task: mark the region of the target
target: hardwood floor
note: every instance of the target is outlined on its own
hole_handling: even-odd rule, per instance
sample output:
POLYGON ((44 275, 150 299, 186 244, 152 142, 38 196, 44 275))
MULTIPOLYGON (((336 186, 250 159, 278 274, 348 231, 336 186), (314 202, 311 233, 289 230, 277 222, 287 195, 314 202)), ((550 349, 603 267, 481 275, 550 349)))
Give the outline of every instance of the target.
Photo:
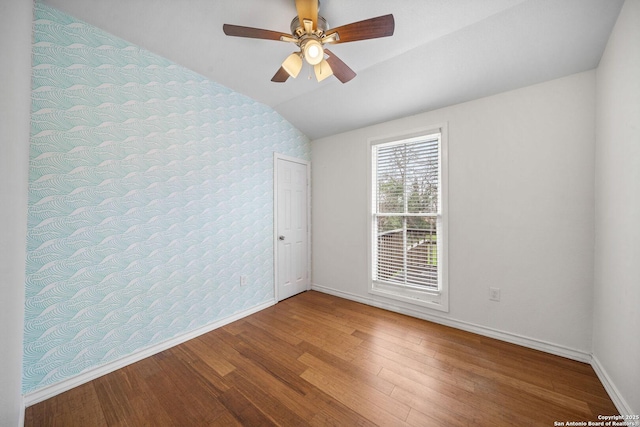
POLYGON ((618 414, 616 409, 589 365, 311 291, 296 296, 267 309, 78 387, 26 409, 25 426, 270 426, 340 425, 349 426, 553 426, 555 421, 598 421, 596 416, 618 414))

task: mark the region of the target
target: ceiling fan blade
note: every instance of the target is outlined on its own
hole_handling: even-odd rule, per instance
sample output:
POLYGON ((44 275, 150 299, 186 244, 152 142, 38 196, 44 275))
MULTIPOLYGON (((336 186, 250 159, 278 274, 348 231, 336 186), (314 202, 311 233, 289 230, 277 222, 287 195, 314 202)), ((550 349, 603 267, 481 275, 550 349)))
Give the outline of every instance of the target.
POLYGON ((342 83, 346 83, 355 77, 356 73, 344 63, 341 59, 336 56, 330 51, 328 49, 324 49, 325 53, 329 56, 326 60, 331 68, 334 74, 342 83))
POLYGON ((276 73, 271 80, 273 82, 283 83, 284 82, 289 78, 289 75, 287 71, 282 67, 280 67, 280 68, 276 73))
POLYGON ((395 27, 395 22, 392 14, 381 16, 349 24, 328 30, 325 35, 329 36, 332 34, 337 33, 339 37, 334 43, 341 43, 385 37, 393 35, 395 27))
POLYGON ((283 36, 287 38, 291 38, 291 35, 269 30, 262 29, 228 24, 224 24, 223 29, 224 33, 229 36, 252 38, 260 39, 275 40, 280 41, 283 36))
POLYGON ((303 24, 305 19, 307 20, 311 20, 313 24, 311 29, 316 30, 317 28, 318 6, 318 0, 295 0, 296 8, 298 13, 299 21, 301 25, 303 24))

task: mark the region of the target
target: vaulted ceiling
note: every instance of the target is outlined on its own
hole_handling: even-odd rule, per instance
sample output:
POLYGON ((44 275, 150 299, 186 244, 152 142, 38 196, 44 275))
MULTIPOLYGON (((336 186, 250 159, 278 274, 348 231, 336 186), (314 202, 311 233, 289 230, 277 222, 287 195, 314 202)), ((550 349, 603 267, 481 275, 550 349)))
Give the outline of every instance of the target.
POLYGON ((225 36, 222 29, 224 23, 256 27, 287 33, 296 10, 292 0, 41 0, 47 4, 199 73, 208 78, 270 106, 312 139, 462 102, 592 69, 597 66, 623 2, 616 0, 321 0, 320 13, 328 22, 330 28, 389 13, 395 16, 395 33, 392 37, 335 45, 330 48, 359 75, 344 85, 333 77, 318 83, 307 65, 297 78, 275 84, 269 80, 296 46, 287 43, 225 36))

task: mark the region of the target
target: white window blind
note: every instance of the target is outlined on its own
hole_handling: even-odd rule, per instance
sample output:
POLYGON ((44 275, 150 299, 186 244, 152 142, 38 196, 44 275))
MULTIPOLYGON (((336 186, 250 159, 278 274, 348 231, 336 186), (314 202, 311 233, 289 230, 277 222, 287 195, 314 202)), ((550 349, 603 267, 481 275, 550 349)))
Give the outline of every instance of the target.
POLYGON ((373 277, 375 281, 406 287, 437 291, 440 287, 439 278, 440 216, 440 133, 405 140, 374 145, 372 149, 374 174, 373 239, 373 277))

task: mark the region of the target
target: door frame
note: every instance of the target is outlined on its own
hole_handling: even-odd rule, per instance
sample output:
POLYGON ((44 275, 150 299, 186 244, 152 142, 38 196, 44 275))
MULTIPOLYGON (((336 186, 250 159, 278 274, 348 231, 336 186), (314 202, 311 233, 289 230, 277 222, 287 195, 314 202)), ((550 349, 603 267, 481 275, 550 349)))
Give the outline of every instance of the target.
POLYGON ((278 184, 278 161, 283 160, 304 165, 306 167, 307 207, 307 275, 308 277, 307 290, 311 290, 311 184, 311 162, 306 160, 293 157, 274 152, 273 160, 274 168, 273 178, 273 243, 274 257, 273 261, 274 275, 274 292, 275 302, 279 303, 278 274, 278 184))

